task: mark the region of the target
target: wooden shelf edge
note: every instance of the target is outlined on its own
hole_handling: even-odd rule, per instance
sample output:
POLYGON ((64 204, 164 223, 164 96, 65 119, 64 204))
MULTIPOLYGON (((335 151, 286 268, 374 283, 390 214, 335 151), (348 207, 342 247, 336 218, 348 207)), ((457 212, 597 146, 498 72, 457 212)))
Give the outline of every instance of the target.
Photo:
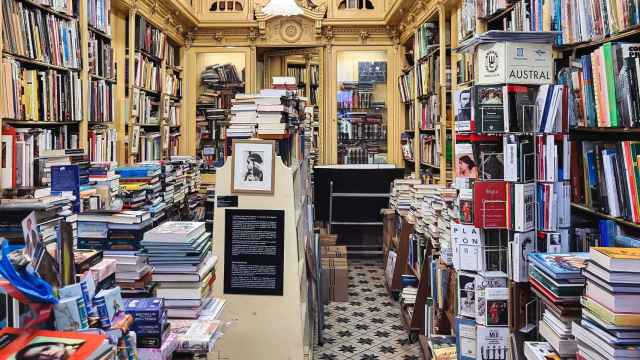
POLYGON ((635 223, 621 218, 614 217, 608 214, 606 214, 590 208, 583 204, 575 203, 572 202, 571 205, 572 209, 579 210, 588 213, 592 215, 611 220, 619 224, 635 228, 640 230, 640 224, 635 223))

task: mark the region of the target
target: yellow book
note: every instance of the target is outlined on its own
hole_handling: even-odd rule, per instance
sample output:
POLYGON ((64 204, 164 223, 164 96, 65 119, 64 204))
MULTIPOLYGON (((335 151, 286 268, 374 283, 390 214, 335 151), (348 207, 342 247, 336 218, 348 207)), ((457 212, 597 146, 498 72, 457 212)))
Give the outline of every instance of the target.
POLYGON ((616 259, 640 260, 640 248, 633 248, 611 247, 592 247, 591 250, 599 252, 610 258, 616 259))
POLYGON ((622 272, 637 273, 640 278, 640 249, 636 248, 606 247, 592 247, 590 250, 590 257, 592 262, 596 263, 609 272, 622 272))
POLYGON ((123 190, 132 191, 143 190, 147 187, 145 183, 137 182, 133 182, 131 183, 121 183, 119 187, 123 190))
POLYGON ((581 300, 581 304, 599 318, 617 326, 640 326, 640 313, 617 313, 613 312, 604 306, 593 300, 587 297, 582 296, 581 300))

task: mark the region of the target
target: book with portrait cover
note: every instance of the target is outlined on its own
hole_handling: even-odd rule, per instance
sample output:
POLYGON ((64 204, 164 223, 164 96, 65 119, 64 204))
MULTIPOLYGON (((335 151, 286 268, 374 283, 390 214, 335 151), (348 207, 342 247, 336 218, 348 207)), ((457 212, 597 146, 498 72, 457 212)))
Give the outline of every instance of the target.
POLYGON ((7 327, 0 330, 0 358, 9 360, 28 359, 73 360, 81 360, 98 359, 108 354, 112 349, 105 336, 101 335, 86 333, 39 330, 30 330, 11 328, 7 327))
POLYGON ((475 123, 480 133, 499 133, 504 132, 504 110, 503 87, 500 85, 478 85, 472 87, 473 96, 474 116, 475 123))
POLYGON ((474 226, 480 228, 508 229, 511 222, 510 217, 509 204, 510 206, 509 183, 502 181, 479 181, 474 183, 473 201, 474 217, 474 226))

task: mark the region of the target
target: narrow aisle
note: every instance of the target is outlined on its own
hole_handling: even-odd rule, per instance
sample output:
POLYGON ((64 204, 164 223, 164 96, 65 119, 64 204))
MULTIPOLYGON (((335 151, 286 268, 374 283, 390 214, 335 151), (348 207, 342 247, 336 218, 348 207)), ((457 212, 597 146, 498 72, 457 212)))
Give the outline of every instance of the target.
POLYGON ((409 345, 407 332, 403 326, 398 302, 394 301, 384 288, 384 271, 382 261, 377 259, 349 259, 349 302, 340 303, 334 302, 325 307, 325 317, 326 327, 324 333, 325 344, 316 349, 316 359, 323 360, 341 360, 345 359, 364 360, 421 360, 420 351, 418 343, 409 345))

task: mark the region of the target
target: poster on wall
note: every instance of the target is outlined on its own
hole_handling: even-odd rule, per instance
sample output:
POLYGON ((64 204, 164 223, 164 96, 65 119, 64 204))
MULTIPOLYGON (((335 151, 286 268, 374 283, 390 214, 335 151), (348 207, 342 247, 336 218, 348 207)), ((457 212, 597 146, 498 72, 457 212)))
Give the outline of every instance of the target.
POLYGON ((284 251, 284 210, 265 210, 225 209, 225 235, 224 294, 266 295, 283 296, 284 251))

